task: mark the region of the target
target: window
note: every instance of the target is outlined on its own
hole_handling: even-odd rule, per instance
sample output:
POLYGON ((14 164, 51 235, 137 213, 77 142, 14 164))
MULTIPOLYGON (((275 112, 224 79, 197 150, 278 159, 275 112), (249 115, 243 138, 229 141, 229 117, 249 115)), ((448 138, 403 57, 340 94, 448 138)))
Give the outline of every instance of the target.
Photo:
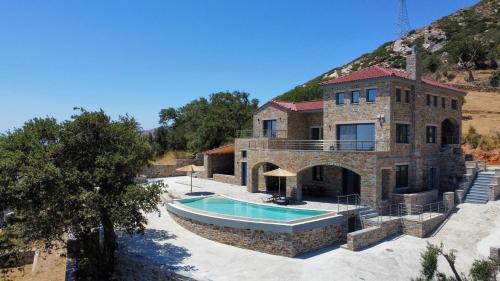
POLYGON ((314 166, 313 169, 313 181, 323 181, 323 166, 314 166))
POLYGON ((410 103, 410 90, 405 90, 405 103, 410 103))
POLYGON ((457 110, 458 108, 458 101, 454 99, 452 99, 451 103, 451 107, 453 110, 457 110))
POLYGON ((356 104, 360 103, 359 102, 360 96, 360 91, 358 90, 356 90, 351 92, 351 103, 356 104))
POLYGON ((436 143, 436 126, 427 126, 426 129, 426 137, 427 143, 436 143))
POLYGON ((399 143, 408 143, 408 142, 409 124, 396 124, 396 142, 399 143))
POLYGON ((338 92, 340 93, 336 93, 336 103, 337 105, 341 105, 344 104, 345 93, 343 92, 338 92))
POLYGON ((396 102, 401 102, 401 89, 397 88, 396 89, 396 102))
POLYGON ((370 151, 374 151, 375 147, 375 128, 374 124, 342 124, 337 126, 337 142, 338 140, 337 149, 340 150, 347 150, 370 151))
POLYGON ((408 187, 408 165, 400 165, 396 166, 396 188, 403 188, 408 187))
POLYGON ((375 102, 377 94, 377 89, 367 89, 366 92, 367 93, 366 97, 366 101, 369 102, 375 102))
POLYGON ((271 138, 275 138, 276 136, 276 120, 263 120, 263 136, 266 137, 271 138))
POLYGON ((437 96, 433 96, 433 104, 436 108, 438 105, 438 97, 437 96))
POLYGON ((443 96, 442 99, 442 108, 446 108, 446 100, 443 96))
POLYGON ((241 156, 242 158, 246 158, 247 156, 247 151, 246 150, 242 150, 241 152, 241 156))
POLYGON ((426 96, 427 102, 426 100, 427 106, 429 106, 431 105, 431 96, 427 94, 426 96))
POLYGON ((323 137, 323 128, 321 127, 311 127, 310 130, 310 139, 313 140, 321 140, 323 137))

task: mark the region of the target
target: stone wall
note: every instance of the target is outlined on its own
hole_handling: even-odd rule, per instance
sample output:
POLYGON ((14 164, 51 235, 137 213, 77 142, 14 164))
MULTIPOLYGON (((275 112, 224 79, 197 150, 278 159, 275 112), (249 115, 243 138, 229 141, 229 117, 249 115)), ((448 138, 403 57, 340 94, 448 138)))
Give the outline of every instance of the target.
MULTIPOLYGON (((500 176, 495 176, 493 179, 493 185, 490 186, 490 196, 489 200, 491 201, 495 201, 498 196, 500 195, 500 176)), ((500 173, 500 170, 497 172, 500 173)))
POLYGON ((415 193, 403 194, 393 194, 392 197, 393 203, 402 203, 402 204, 415 206, 416 205, 425 205, 431 203, 436 202, 438 198, 438 190, 436 189, 432 190, 415 193))
POLYGON ((362 229, 358 231, 352 232, 347 234, 347 243, 345 247, 350 250, 354 251, 358 251, 375 244, 380 242, 386 238, 396 235, 401 233, 401 218, 394 218, 387 221, 381 222, 380 226, 374 226, 362 229))
POLYGON ((234 175, 234 166, 235 154, 204 154, 204 166, 205 170, 203 173, 204 177, 208 178, 212 178, 216 174, 221 174, 234 175))
POLYGON ((203 165, 203 154, 197 154, 195 158, 191 159, 176 159, 176 164, 152 164, 142 170, 141 175, 144 175, 149 178, 159 178, 175 176, 180 176, 187 174, 184 172, 177 172, 176 169, 183 166, 190 165, 196 165, 200 166, 203 165))
POLYGON ((213 180, 219 182, 230 184, 237 184, 236 180, 234 175, 217 174, 213 174, 213 180))
POLYGON ((410 219, 403 219, 402 221, 405 234, 421 238, 425 237, 438 227, 445 219, 447 217, 443 214, 435 214, 434 217, 427 219, 423 219, 422 221, 410 219))
POLYGON ((238 247, 281 256, 294 257, 300 254, 320 249, 338 242, 345 240, 345 230, 343 224, 335 224, 310 230, 294 233, 278 233, 259 230, 241 229, 226 227, 203 223, 178 216, 172 213, 168 214, 179 224, 190 231, 203 237, 212 240, 222 243, 238 247))
POLYGON ((116 270, 122 281, 169 281, 173 280, 186 281, 194 281, 194 279, 178 274, 173 271, 166 268, 161 264, 152 263, 139 256, 118 252, 116 256, 116 270))

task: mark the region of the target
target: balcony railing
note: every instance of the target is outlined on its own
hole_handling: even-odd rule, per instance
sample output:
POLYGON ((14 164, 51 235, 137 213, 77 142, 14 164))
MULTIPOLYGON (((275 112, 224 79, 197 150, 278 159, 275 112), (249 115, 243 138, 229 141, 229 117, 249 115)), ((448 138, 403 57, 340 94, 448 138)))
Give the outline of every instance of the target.
POLYGON ((245 130, 241 130, 237 131, 236 136, 238 138, 286 138, 287 136, 287 130, 265 130, 261 131, 245 130))
POLYGON ((267 140, 249 140, 249 148, 252 149, 286 150, 309 151, 364 151, 368 152, 373 151, 389 151, 388 143, 383 141, 348 141, 326 140, 300 140, 278 139, 269 139, 267 140))

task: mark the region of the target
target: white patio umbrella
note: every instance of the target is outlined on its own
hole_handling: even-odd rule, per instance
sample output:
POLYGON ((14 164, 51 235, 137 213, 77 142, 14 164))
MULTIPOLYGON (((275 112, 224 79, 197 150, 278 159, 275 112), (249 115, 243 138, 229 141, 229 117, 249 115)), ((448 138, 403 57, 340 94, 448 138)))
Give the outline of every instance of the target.
POLYGON ((296 173, 290 172, 286 170, 279 168, 277 169, 263 173, 264 176, 278 177, 279 179, 279 195, 281 198, 281 187, 280 189, 281 181, 281 177, 293 177, 297 175, 296 173))
POLYGON ((190 174, 191 182, 191 193, 193 192, 192 189, 193 185, 192 184, 192 174, 195 172, 199 172, 204 170, 204 167, 202 166, 191 165, 187 165, 176 169, 176 171, 181 172, 185 172, 188 174, 190 174))

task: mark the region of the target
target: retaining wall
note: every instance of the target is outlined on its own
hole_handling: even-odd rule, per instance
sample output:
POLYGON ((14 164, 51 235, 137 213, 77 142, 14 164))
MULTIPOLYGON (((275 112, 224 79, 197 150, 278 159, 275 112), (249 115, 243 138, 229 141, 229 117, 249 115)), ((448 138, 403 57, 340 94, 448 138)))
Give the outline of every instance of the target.
POLYGON ((402 194, 398 194, 396 193, 392 194, 392 197, 393 203, 400 203, 408 205, 425 205, 434 202, 438 199, 438 191, 439 190, 435 189, 434 190, 424 191, 416 193, 402 194))
POLYGON ((140 175, 144 175, 149 178, 159 178, 175 176, 181 176, 187 174, 184 172, 177 172, 176 169, 187 165, 195 165, 199 166, 203 165, 203 154, 197 154, 196 158, 192 159, 176 159, 176 164, 153 164, 143 169, 140 175))
POLYGON ((233 228, 203 223, 186 218, 170 213, 170 216, 179 224, 190 231, 205 238, 226 244, 238 247, 281 256, 293 257, 306 252, 317 250, 341 241, 345 240, 345 229, 342 224, 334 224, 314 229, 291 233, 283 233, 259 230, 233 228))
POLYGON ((213 174, 213 180, 219 182, 230 184, 237 184, 236 179, 234 175, 217 174, 213 174))
POLYGON ((380 242, 386 238, 401 233, 401 219, 398 217, 387 221, 383 221, 379 226, 374 226, 363 229, 358 231, 352 232, 347 234, 347 243, 345 247, 346 248, 353 251, 358 251, 375 244, 380 242))
POLYGON ((421 238, 425 237, 438 227, 445 219, 447 217, 443 214, 438 214, 434 217, 427 219, 423 219, 422 221, 409 219, 403 219, 402 221, 405 234, 421 238))

